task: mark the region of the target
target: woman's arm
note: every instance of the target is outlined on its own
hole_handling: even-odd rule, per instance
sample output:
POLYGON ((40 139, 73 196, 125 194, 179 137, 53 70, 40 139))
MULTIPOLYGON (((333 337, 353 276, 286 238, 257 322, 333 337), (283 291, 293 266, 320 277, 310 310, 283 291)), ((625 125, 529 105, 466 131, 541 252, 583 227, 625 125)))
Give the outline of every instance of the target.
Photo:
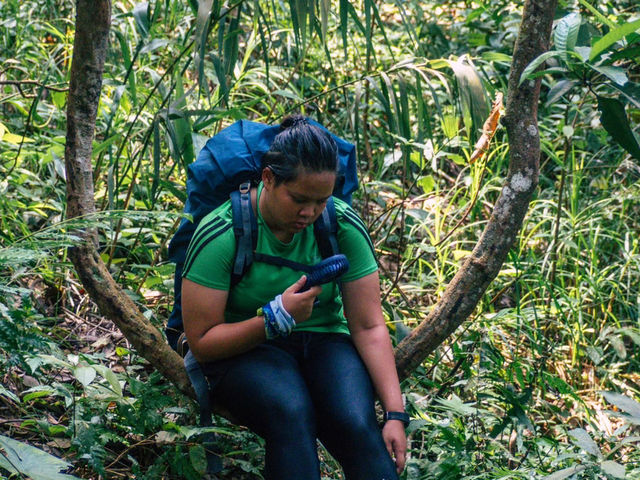
MULTIPOLYGON (((369 372, 374 386, 385 411, 404 411, 404 407, 396 368, 392 345, 382 313, 380 301, 379 280, 378 272, 376 272, 351 282, 345 282, 342 287, 345 313, 354 343, 369 372)), ((404 469, 406 450, 406 437, 403 424, 397 420, 388 420, 383 429, 383 437, 391 455, 395 457, 399 473, 404 469)))
POLYGON ((196 359, 201 362, 222 359, 247 351, 265 341, 264 317, 254 317, 242 322, 232 323, 224 323, 224 310, 227 302, 228 292, 203 286, 183 277, 182 290, 182 309, 184 330, 188 341, 189 347, 196 359))
MULTIPOLYGON (((227 358, 248 351, 266 340, 264 316, 256 316, 240 322, 224 323, 224 313, 228 296, 228 291, 206 287, 183 277, 182 290, 182 309, 184 329, 190 349, 197 360, 202 362, 227 358)), ((302 293, 296 293, 304 284, 306 277, 302 277, 282 293, 283 304, 288 313, 298 322, 304 322, 311 314, 315 297, 321 293, 321 288, 316 286, 302 293)))

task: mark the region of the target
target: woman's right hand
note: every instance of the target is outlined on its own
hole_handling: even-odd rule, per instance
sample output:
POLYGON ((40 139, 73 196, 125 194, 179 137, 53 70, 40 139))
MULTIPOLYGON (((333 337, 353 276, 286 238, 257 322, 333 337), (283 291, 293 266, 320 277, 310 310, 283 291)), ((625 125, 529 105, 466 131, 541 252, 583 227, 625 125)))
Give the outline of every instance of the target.
POLYGON ((311 315, 313 308, 313 304, 322 291, 321 286, 315 286, 304 292, 298 292, 303 287, 307 277, 303 275, 300 279, 285 290, 282 295, 282 301, 285 309, 294 319, 298 323, 308 320, 311 315))

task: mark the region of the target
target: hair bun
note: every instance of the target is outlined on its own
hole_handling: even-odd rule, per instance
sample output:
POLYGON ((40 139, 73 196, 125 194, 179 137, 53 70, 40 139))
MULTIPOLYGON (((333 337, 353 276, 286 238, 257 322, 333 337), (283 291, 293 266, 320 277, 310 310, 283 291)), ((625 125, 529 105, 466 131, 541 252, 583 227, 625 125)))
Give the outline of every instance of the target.
POLYGON ((282 122, 280 126, 280 130, 282 131, 290 128, 294 128, 303 126, 309 124, 308 118, 299 114, 295 114, 297 115, 292 115, 285 118, 282 122))

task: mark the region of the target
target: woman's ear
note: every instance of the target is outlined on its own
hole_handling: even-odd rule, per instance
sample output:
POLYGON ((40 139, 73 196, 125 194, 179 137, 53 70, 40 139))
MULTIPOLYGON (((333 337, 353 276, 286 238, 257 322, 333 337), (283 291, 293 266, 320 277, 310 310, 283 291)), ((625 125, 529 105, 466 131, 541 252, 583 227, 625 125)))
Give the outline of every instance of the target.
POLYGON ((262 181, 266 189, 269 190, 275 186, 275 175, 272 170, 268 167, 265 167, 262 171, 262 181))

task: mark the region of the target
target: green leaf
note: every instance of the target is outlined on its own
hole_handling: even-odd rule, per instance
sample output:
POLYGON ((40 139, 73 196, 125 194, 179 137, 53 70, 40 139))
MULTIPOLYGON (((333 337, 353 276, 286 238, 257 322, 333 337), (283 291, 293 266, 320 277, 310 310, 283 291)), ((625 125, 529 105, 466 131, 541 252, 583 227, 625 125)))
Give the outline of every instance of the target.
POLYGON ((459 96, 461 101, 464 121, 467 131, 474 143, 477 139, 477 132, 481 129, 484 122, 489 113, 489 105, 482 82, 471 62, 461 60, 448 62, 456 77, 459 96))
POLYGON ((635 83, 631 82, 628 82, 623 85, 619 85, 615 83, 611 84, 614 88, 620 91, 627 100, 638 108, 640 108, 640 84, 635 83))
POLYGON ((423 189, 424 193, 428 194, 429 193, 434 189, 436 183, 434 178, 432 175, 428 175, 420 178, 417 182, 418 185, 423 189))
POLYGON ((96 375, 96 371, 94 368, 87 366, 82 366, 74 369, 74 375, 79 382, 85 387, 86 387, 95 379, 96 375))
POLYGON ((557 24, 554 33, 554 42, 557 50, 564 52, 573 50, 576 44, 581 23, 581 18, 580 14, 576 12, 572 12, 560 20, 557 24))
POLYGON ((604 66, 590 65, 591 68, 606 76, 616 84, 622 86, 623 86, 628 82, 628 78, 625 72, 622 68, 610 66, 604 66))
POLYGON ((196 472, 197 472, 201 475, 205 475, 207 468, 207 462, 205 449, 202 445, 198 444, 193 446, 189 449, 189 456, 190 462, 196 472))
POLYGON ((136 26, 138 30, 143 37, 147 37, 149 34, 150 27, 149 10, 149 6, 148 2, 142 2, 135 5, 133 9, 133 16, 135 20, 136 26))
POLYGON ((339 11, 340 15, 340 31, 342 39, 345 61, 348 59, 348 16, 350 4, 349 0, 340 0, 340 7, 339 11))
POLYGON ((571 90, 575 86, 580 82, 574 80, 563 80, 558 82, 549 90, 546 104, 547 106, 553 103, 559 99, 571 90))
POLYGON ((604 15, 600 12, 586 0, 578 0, 580 4, 590 11, 592 13, 604 24, 605 24, 611 28, 615 28, 616 25, 604 15))
POLYGON ((458 131, 458 120, 455 116, 450 114, 447 114, 442 117, 441 122, 442 127, 445 134, 448 139, 453 139, 457 135, 458 131))
POLYGON ((19 145, 22 143, 30 142, 34 142, 34 140, 30 138, 23 136, 17 135, 6 131, 0 140, 14 145, 19 145))
POLYGON ((23 397, 23 402, 29 402, 35 399, 52 395, 54 393, 54 389, 52 387, 44 385, 40 385, 42 386, 37 386, 29 389, 23 397))
POLYGON ((520 77, 519 86, 532 75, 539 66, 550 58, 560 56, 564 53, 556 50, 551 50, 540 55, 533 60, 523 71, 520 77))
POLYGON ((115 373, 111 369, 104 365, 95 365, 94 368, 101 376, 107 380, 111 387, 114 392, 120 396, 122 395, 122 388, 118 379, 115 373))
POLYGON ((640 418, 640 403, 624 395, 614 392, 602 392, 602 394, 607 401, 612 404, 616 406, 621 410, 635 417, 640 418))
POLYGON ((630 127, 623 105, 619 100, 611 98, 598 96, 598 108, 601 113, 601 122, 606 131, 612 136, 614 140, 636 159, 640 160, 640 147, 636 138, 630 127))
POLYGON ((511 63, 513 57, 504 53, 490 51, 486 51, 481 54, 481 59, 492 62, 502 62, 511 63))
POLYGON ((69 480, 78 479, 78 477, 61 473, 59 471, 69 469, 72 465, 39 449, 4 436, 0 435, 0 448, 4 451, 0 456, 0 467, 12 474, 30 477, 33 480, 69 480))
POLYGON ((582 465, 574 465, 576 466, 569 467, 555 472, 547 476, 545 476, 543 480, 562 480, 571 476, 577 473, 586 469, 586 466, 582 465))
POLYGON ((591 51, 591 47, 583 46, 577 46, 573 49, 579 56, 583 63, 587 62, 589 58, 591 51))
POLYGON ((20 403, 20 399, 12 392, 7 389, 4 385, 0 384, 0 395, 2 395, 8 398, 17 403, 20 403))
POLYGON ((607 474, 616 478, 625 478, 625 467, 614 461, 608 460, 603 462, 602 462, 600 466, 603 472, 607 474))
POLYGON ((591 437, 587 431, 581 428, 577 428, 567 432, 572 438, 574 443, 583 450, 589 454, 597 457, 602 459, 602 454, 598 446, 595 442, 591 437))
POLYGON ((590 59, 592 61, 611 46, 628 35, 640 29, 640 19, 630 22, 611 30, 611 31, 599 40, 595 42, 592 48, 590 59))
POLYGON ((331 4, 330 0, 320 0, 320 10, 321 32, 322 40, 323 44, 326 43, 328 26, 330 9, 331 9, 331 4))

